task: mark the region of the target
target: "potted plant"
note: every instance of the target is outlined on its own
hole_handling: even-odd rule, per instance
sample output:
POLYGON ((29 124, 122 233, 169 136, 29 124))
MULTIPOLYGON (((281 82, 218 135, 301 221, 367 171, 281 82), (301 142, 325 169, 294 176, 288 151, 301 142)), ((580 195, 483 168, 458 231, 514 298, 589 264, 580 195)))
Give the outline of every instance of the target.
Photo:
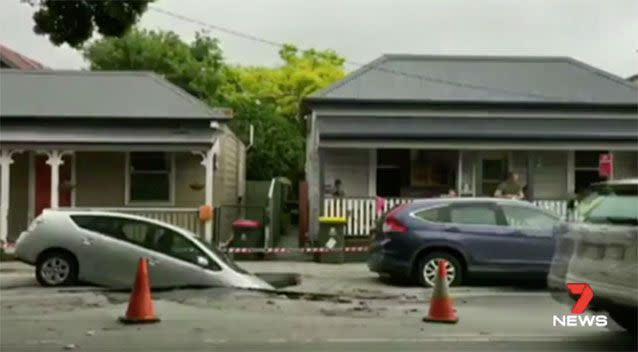
POLYGON ((190 183, 189 186, 192 190, 197 191, 201 190, 206 186, 202 183, 198 182, 192 182, 194 183, 190 183))
POLYGON ((70 191, 74 189, 76 185, 69 180, 65 180, 59 184, 59 190, 62 191, 70 191))

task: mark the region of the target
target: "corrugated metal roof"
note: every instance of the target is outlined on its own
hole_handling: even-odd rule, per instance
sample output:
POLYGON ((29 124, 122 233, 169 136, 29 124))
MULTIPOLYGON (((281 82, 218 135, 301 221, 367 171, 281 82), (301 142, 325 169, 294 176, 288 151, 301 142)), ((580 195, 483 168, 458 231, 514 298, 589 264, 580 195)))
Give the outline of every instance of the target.
POLYGON ((492 139, 499 139, 568 140, 572 139, 583 140, 601 140, 612 141, 617 140, 638 141, 638 119, 615 119, 611 117, 607 119, 593 119, 585 121, 578 119, 544 118, 461 118, 429 117, 416 118, 404 117, 388 118, 333 116, 317 119, 320 139, 425 139, 429 138, 492 139))
POLYGON ((178 145, 184 144, 189 145, 210 145, 220 132, 210 129, 180 129, 127 127, 123 126, 118 128, 110 127, 87 127, 53 126, 42 127, 5 125, 0 130, 0 139, 4 143, 58 143, 81 144, 125 144, 134 145, 155 144, 178 145))
POLYGON ((523 57, 389 55, 385 55, 358 70, 341 81, 310 96, 311 101, 336 99, 371 100, 513 102, 529 102, 635 104, 638 100, 638 88, 626 80, 568 57, 523 57))
POLYGON ((214 109, 154 73, 135 71, 23 71, 0 69, 0 116, 33 116, 97 118, 103 117, 118 118, 185 118, 228 119, 233 114, 227 109, 214 109))

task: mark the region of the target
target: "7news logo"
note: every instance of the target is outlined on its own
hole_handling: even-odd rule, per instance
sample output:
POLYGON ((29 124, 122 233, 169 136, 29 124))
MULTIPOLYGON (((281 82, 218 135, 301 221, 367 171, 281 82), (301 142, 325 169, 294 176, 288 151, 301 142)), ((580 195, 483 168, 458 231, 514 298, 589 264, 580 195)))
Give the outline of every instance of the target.
POLYGON ((594 296, 593 290, 587 283, 567 283, 566 286, 570 293, 574 295, 579 295, 578 299, 571 310, 572 315, 553 316, 553 326, 572 327, 606 327, 608 324, 608 318, 604 315, 584 315, 585 312, 594 296))

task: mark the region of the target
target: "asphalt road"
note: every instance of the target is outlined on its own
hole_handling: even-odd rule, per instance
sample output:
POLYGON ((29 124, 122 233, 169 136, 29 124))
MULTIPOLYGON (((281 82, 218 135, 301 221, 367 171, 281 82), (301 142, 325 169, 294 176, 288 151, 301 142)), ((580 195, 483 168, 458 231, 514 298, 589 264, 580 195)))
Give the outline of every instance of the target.
MULTIPOLYGON (((127 309, 128 293, 108 292, 97 288, 81 287, 62 289, 41 288, 34 284, 32 271, 28 268, 0 271, 0 351, 60 351, 65 349, 85 351, 388 351, 636 351, 636 341, 618 328, 558 328, 551 325, 552 314, 568 314, 569 308, 555 302, 541 289, 506 287, 463 287, 450 289, 460 319, 457 325, 426 324, 420 321, 427 312, 431 291, 416 287, 390 286, 352 266, 338 267, 310 265, 302 268, 304 282, 281 293, 265 293, 229 289, 179 290, 153 293, 155 307, 161 323, 140 326, 123 326, 117 320, 127 309)), ((265 271, 281 272, 279 265, 265 271)))
POLYGON ((271 351, 275 352, 286 351, 349 351, 375 352, 388 351, 517 351, 572 351, 576 352, 603 351, 636 351, 636 341, 624 336, 614 334, 599 338, 582 338, 577 339, 560 337, 556 338, 527 336, 503 338, 484 338, 480 336, 435 336, 427 338, 393 339, 374 338, 362 339, 307 339, 303 341, 294 341, 276 338, 259 341, 212 339, 176 339, 168 333, 166 336, 140 341, 126 337, 115 340, 92 342, 78 342, 70 344, 54 339, 30 340, 23 344, 1 343, 2 351, 29 352, 40 352, 70 350, 102 352, 121 351, 141 352, 172 351, 186 351, 190 352, 201 351, 271 351))

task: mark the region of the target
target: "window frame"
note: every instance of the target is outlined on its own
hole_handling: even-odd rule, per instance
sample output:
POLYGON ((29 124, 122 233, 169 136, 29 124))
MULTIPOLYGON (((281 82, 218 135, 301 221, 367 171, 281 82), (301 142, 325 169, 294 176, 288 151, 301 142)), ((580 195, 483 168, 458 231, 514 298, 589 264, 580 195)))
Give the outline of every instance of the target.
POLYGON ((428 224, 443 225, 450 223, 449 210, 450 212, 450 204, 440 204, 436 205, 429 206, 421 207, 410 212, 409 215, 412 218, 417 220, 428 224), (430 210, 435 210, 437 209, 445 209, 446 214, 445 216, 446 218, 444 222, 437 222, 428 220, 421 217, 416 214, 430 210))
MULTIPOLYGON (((172 152, 165 152, 161 151, 158 153, 163 153, 168 158, 168 162, 170 169, 168 172, 169 180, 169 191, 168 189, 169 199, 165 201, 162 200, 158 201, 151 201, 131 200, 131 179, 132 175, 131 164, 131 153, 138 153, 134 151, 130 151, 125 153, 125 169, 124 173, 125 183, 125 205, 135 205, 158 206, 175 206, 176 172, 176 153, 172 152)), ((139 153, 144 153, 142 150, 139 153)))
POLYGON ((216 259, 207 252, 207 250, 194 240, 179 231, 174 230, 168 227, 149 221, 137 219, 133 219, 126 217, 98 214, 73 214, 69 216, 72 223, 81 230, 93 232, 101 236, 104 236, 112 240, 126 243, 153 252, 157 254, 166 256, 179 261, 190 264, 202 269, 218 272, 223 270, 222 267, 216 259), (123 222, 141 223, 148 226, 161 228, 175 236, 179 236, 196 248, 202 256, 206 258, 209 263, 209 267, 202 267, 197 264, 182 258, 166 253, 160 251, 155 248, 147 246, 147 242, 148 228, 143 243, 134 242, 126 238, 118 238, 112 234, 108 234, 96 231, 96 230, 84 227, 77 223, 75 217, 107 218, 113 221, 117 221, 121 227, 123 222))
POLYGON ((154 248, 143 247, 156 253, 167 256, 173 259, 186 263, 190 264, 202 269, 214 271, 222 271, 222 268, 217 261, 209 254, 205 250, 200 247, 200 244, 183 234, 168 227, 152 223, 148 223, 154 226, 164 229, 168 234, 179 237, 194 247, 199 253, 199 254, 207 259, 209 263, 209 267, 203 267, 195 263, 190 261, 183 258, 178 257, 169 253, 162 252, 154 248))
MULTIPOLYGON (((116 241, 120 241, 125 242, 129 244, 139 246, 143 248, 148 248, 142 244, 132 241, 125 236, 122 238, 118 237, 111 233, 106 233, 82 226, 77 222, 76 217, 83 217, 97 219, 107 219, 115 224, 119 225, 120 229, 124 225, 123 222, 131 222, 149 224, 148 222, 130 218, 110 215, 98 214, 71 214, 69 217, 74 225, 81 229, 85 231, 89 231, 116 241)), ((113 231, 113 228, 109 229, 113 231)))
POLYGON ((506 207, 523 209, 528 210, 531 212, 535 212, 548 217, 556 221, 555 225, 561 222, 560 218, 539 208, 529 207, 521 205, 509 204, 499 204, 500 212, 502 212, 504 220, 505 220, 506 224, 505 226, 515 229, 531 230, 536 231, 541 231, 542 229, 532 227, 528 226, 517 227, 509 223, 507 219, 506 211, 505 209, 506 207))
POLYGON ((458 203, 452 203, 448 204, 450 208, 449 211, 449 222, 445 224, 457 226, 488 227, 500 227, 507 226, 507 222, 501 209, 498 204, 489 202, 460 202, 458 203), (478 224, 458 223, 452 221, 452 212, 453 208, 478 207, 483 206, 489 208, 494 211, 496 219, 496 224, 478 224))

